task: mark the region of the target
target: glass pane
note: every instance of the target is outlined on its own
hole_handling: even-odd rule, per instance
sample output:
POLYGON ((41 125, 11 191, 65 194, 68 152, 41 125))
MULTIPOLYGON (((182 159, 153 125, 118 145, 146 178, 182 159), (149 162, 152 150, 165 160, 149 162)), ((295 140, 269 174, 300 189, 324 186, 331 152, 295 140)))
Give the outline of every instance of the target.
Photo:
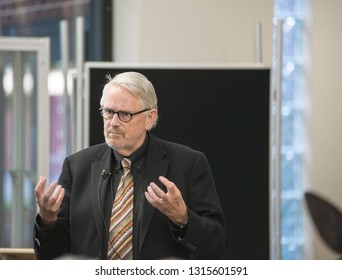
POLYGON ((61 172, 63 161, 66 155, 66 142, 64 130, 64 121, 65 111, 64 100, 63 95, 50 95, 50 105, 51 111, 50 116, 51 138, 51 144, 50 151, 51 155, 50 162, 50 177, 51 181, 53 180, 57 180, 61 172))
POLYGON ((0 247, 32 247, 32 225, 35 214, 35 207, 34 190, 37 167, 37 84, 37 76, 36 53, 26 52, 0 52, 0 60, 1 98, 0 109, 1 107, 1 134, 0 151, 1 155, 0 172, 1 177, 0 200, 0 216, 1 218, 0 229, 1 234, 0 241, 0 247))
POLYGON ((304 132, 303 121, 303 114, 302 110, 295 108, 292 104, 282 105, 282 144, 284 148, 295 147, 297 150, 303 147, 304 132))
MULTIPOLYGON (((282 120, 281 127, 282 131, 281 140, 281 233, 281 259, 301 259, 303 256, 302 246, 303 242, 303 211, 302 207, 303 185, 305 174, 304 164, 305 160, 304 148, 306 128, 304 114, 305 102, 305 85, 306 81, 303 69, 304 60, 305 34, 304 7, 307 2, 303 0, 275 0, 275 25, 281 18, 283 22, 282 66, 277 66, 276 56, 274 60, 274 69, 282 67, 282 120)), ((275 32, 275 43, 278 35, 275 32)))
POLYGON ((282 194, 283 196, 285 192, 290 192, 301 193, 303 184, 302 183, 302 171, 303 173, 302 167, 303 163, 302 162, 302 155, 290 150, 282 154, 282 194))
POLYGON ((302 220, 302 215, 298 214, 302 212, 302 205, 301 201, 296 198, 283 198, 282 205, 281 211, 282 209, 282 241, 295 240, 301 240, 303 235, 302 228, 303 221, 302 220))
POLYGON ((302 255, 303 247, 301 244, 297 244, 294 242, 288 242, 290 243, 283 242, 282 245, 282 258, 288 260, 300 260, 302 259, 302 255))

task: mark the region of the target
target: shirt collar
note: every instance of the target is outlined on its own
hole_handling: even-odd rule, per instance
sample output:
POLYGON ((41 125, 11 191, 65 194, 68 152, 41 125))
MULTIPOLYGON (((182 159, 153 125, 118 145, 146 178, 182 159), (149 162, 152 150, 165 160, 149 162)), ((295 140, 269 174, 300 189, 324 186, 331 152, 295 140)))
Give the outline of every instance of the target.
MULTIPOLYGON (((146 136, 144 141, 142 145, 127 158, 131 159, 132 165, 134 169, 139 171, 143 166, 145 161, 145 157, 149 135, 150 134, 146 133, 146 136)), ((124 157, 118 153, 114 148, 113 151, 115 159, 115 169, 116 171, 120 169, 121 167, 121 161, 124 157)))

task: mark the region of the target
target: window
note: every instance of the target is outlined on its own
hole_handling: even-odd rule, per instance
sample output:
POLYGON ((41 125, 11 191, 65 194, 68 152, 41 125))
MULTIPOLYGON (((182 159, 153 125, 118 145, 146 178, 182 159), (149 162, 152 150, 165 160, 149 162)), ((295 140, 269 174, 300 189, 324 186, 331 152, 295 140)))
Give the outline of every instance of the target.
MULTIPOLYGON (((44 133, 36 131, 41 127, 37 122, 38 117, 35 106, 37 95, 32 94, 37 90, 38 82, 31 77, 36 77, 37 63, 33 53, 25 53, 19 60, 14 58, 21 54, 4 53, 0 54, 0 77, 3 82, 0 88, 0 127, 1 135, 7 135, 0 139, 0 160, 0 221, 0 247, 31 247, 33 220, 36 213, 33 190, 39 175, 49 176, 46 172, 37 171, 37 159, 31 155, 43 149, 36 147, 38 135, 46 134, 50 136, 50 153, 44 153, 51 155, 51 161, 45 157, 50 163, 50 181, 58 178, 64 158, 67 153, 65 144, 71 142, 65 131, 65 123, 71 121, 64 118, 65 102, 63 94, 64 90, 64 82, 60 67, 60 21, 66 19, 69 23, 68 36, 70 37, 69 56, 70 66, 75 66, 75 19, 81 15, 84 19, 85 39, 86 43, 85 60, 98 60, 111 59, 111 32, 107 32, 105 37, 103 30, 110 31, 112 0, 81 0, 77 1, 69 0, 34 0, 16 1, 0 1, 0 35, 7 37, 50 37, 50 58, 51 71, 44 70, 48 75, 48 93, 44 92, 49 100, 51 111, 50 120, 50 135, 47 128, 44 133), (22 89, 23 93, 17 90, 15 94, 11 94, 15 85, 22 89), (14 166, 14 155, 19 163, 14 166), (21 138, 12 133, 22 133, 21 138), (30 89, 25 90, 25 84, 30 89), (16 211, 12 209, 23 209, 16 211), (106 24, 107 28, 102 28, 106 24), (18 139, 23 139, 20 143, 18 139), (16 125, 16 129, 12 128, 16 125)), ((25 44, 21 43, 24 49, 25 44)))
MULTIPOLYGON (((305 13, 307 1, 303 0, 275 0, 275 13, 274 21, 276 31, 279 18, 283 21, 282 67, 282 85, 281 124, 282 128, 281 137, 281 208, 281 230, 280 228, 281 244, 280 255, 281 259, 303 259, 303 189, 305 189, 305 156, 304 143, 306 143, 304 120, 306 96, 305 88, 304 49, 305 45, 304 36, 306 31, 305 24, 305 13)), ((281 68, 277 65, 274 65, 274 69, 281 68)), ((275 63, 278 61, 274 58, 275 63)), ((277 35, 275 31, 275 39, 277 35)))
POLYGON ((46 163, 49 159, 49 133, 45 133, 49 130, 49 101, 45 89, 49 64, 48 60, 49 40, 38 38, 33 39, 1 38, 0 43, 0 78, 2 82, 0 89, 0 132, 2 136, 0 142, 0 221, 0 247, 29 247, 32 243, 32 222, 36 213, 35 200, 33 191, 38 174, 44 174, 48 177, 49 169, 46 163))

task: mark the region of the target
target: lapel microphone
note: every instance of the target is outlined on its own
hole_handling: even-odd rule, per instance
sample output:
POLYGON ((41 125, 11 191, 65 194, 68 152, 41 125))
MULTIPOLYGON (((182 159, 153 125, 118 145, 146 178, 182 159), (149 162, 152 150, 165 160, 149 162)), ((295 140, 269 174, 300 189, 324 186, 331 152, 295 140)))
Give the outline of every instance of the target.
POLYGON ((112 174, 108 171, 104 169, 103 169, 101 173, 101 177, 103 178, 107 176, 107 175, 111 175, 112 174))

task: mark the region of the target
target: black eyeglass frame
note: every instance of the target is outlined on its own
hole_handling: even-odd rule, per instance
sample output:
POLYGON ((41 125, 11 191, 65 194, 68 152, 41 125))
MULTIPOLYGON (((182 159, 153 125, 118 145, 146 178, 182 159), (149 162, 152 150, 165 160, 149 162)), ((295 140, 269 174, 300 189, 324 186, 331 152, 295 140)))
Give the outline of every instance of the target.
POLYGON ((131 121, 133 117, 134 116, 141 113, 145 112, 152 109, 149 108, 145 109, 144 109, 140 111, 133 113, 132 113, 125 111, 121 111, 123 110, 116 111, 112 109, 103 108, 99 108, 100 113, 103 118, 107 120, 111 120, 114 116, 116 113, 118 116, 118 117, 122 122, 127 123, 131 121), (105 110, 111 113, 112 117, 108 118, 104 117, 104 113, 102 112, 105 110), (120 118, 120 114, 125 114, 126 114, 130 116, 129 120, 122 119, 122 115, 120 118))

